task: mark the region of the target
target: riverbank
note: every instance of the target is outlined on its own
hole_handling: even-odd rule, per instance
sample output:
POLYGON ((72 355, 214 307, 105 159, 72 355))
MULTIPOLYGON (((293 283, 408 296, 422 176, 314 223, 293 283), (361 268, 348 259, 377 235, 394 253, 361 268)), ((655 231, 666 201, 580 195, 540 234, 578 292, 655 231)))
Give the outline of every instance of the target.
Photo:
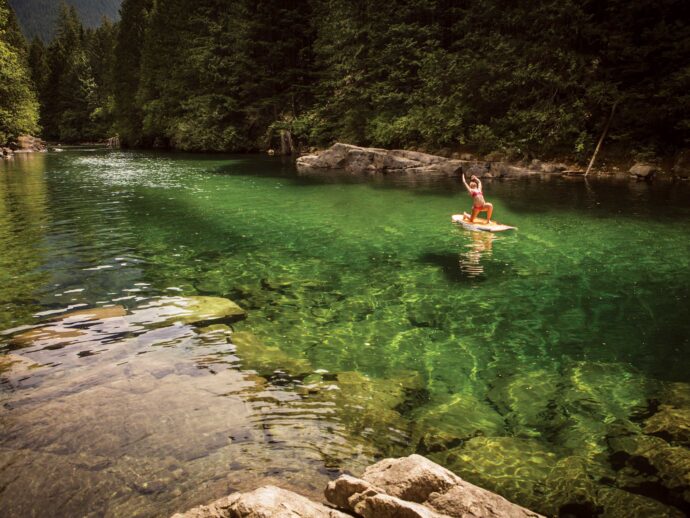
MULTIPOLYGON (((296 163, 298 170, 305 171, 323 169, 343 169, 354 174, 379 173, 456 176, 462 173, 468 176, 475 175, 481 178, 498 178, 543 175, 549 176, 553 175, 584 176, 586 171, 575 163, 545 162, 535 159, 528 163, 487 160, 481 160, 470 154, 454 153, 449 157, 408 150, 391 150, 361 147, 342 143, 337 143, 327 149, 298 157, 296 163)), ((626 171, 617 166, 610 169, 594 169, 589 173, 593 176, 608 176, 651 181, 656 179, 673 180, 686 180, 690 178, 690 153, 685 154, 681 153, 672 167, 666 168, 656 164, 640 162, 634 164, 626 171)))
POLYGON ((13 158, 15 154, 22 154, 47 151, 47 147, 46 142, 39 138, 28 135, 17 137, 16 141, 12 142, 0 147, 0 159, 9 159, 13 158))

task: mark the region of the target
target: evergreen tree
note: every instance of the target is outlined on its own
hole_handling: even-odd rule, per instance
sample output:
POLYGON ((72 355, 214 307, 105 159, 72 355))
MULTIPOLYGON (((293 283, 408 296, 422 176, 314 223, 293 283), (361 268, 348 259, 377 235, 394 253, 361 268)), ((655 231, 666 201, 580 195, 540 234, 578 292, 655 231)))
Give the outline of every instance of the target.
POLYGON ((0 143, 6 143, 24 133, 34 133, 38 131, 38 105, 28 69, 26 44, 18 30, 14 16, 5 0, 0 0, 0 143))
POLYGON ((62 6, 56 38, 48 50, 49 78, 41 75, 42 50, 36 42, 29 51, 35 85, 42 91, 44 125, 49 136, 74 139, 101 138, 116 129, 126 145, 159 145, 188 150, 240 151, 277 146, 277 133, 294 135, 301 143, 323 145, 336 140, 388 147, 420 146, 431 149, 465 146, 482 153, 500 151, 514 157, 550 154, 588 155, 614 105, 618 106, 609 137, 620 145, 668 153, 690 142, 690 32, 682 0, 608 0, 604 2, 565 0, 539 0, 529 3, 500 0, 390 0, 384 3, 367 0, 232 0, 123 0, 119 27, 104 21, 100 29, 84 31, 73 9, 62 6))
POLYGON ((95 138, 99 139, 114 134, 113 126, 115 111, 114 91, 115 77, 115 50, 117 39, 117 26, 111 23, 107 18, 103 18, 101 25, 97 29, 87 31, 87 55, 95 86, 95 102, 96 106, 91 113, 92 131, 95 138))
POLYGON ((114 61, 115 65, 114 79, 115 128, 121 137, 123 145, 135 146, 144 144, 142 131, 143 115, 141 104, 137 99, 142 71, 141 66, 141 56, 149 12, 152 8, 153 0, 123 0, 120 12, 121 19, 117 36, 114 61))

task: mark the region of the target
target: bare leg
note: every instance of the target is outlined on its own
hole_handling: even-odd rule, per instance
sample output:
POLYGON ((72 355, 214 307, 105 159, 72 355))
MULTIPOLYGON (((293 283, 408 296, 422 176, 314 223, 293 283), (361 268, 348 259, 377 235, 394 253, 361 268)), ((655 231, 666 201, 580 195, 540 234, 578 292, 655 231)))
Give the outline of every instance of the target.
POLYGON ((481 211, 481 208, 477 208, 473 207, 471 217, 469 221, 473 223, 475 219, 481 211))
POLYGON ((487 212, 487 223, 491 224, 491 219, 493 211, 493 205, 490 203, 486 203, 484 207, 486 208, 487 212))

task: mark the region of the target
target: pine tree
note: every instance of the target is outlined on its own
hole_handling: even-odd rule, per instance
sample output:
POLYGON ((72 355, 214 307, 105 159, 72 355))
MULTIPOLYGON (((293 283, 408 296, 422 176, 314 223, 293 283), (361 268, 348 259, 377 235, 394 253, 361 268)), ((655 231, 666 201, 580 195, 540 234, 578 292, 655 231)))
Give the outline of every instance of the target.
POLYGON ((101 24, 97 29, 87 31, 87 55, 95 85, 95 102, 96 106, 91 113, 92 131, 95 139, 99 139, 112 135, 114 131, 113 127, 115 112, 114 100, 115 92, 115 50, 117 39, 117 26, 111 23, 107 18, 103 18, 101 24))
POLYGON ((142 131, 143 115, 141 104, 137 99, 142 71, 141 66, 141 56, 149 12, 152 8, 153 0, 124 0, 120 9, 121 20, 119 26, 115 51, 114 92, 115 120, 115 128, 122 140, 123 145, 135 146, 144 144, 142 131))
POLYGON ((5 0, 0 0, 0 144, 5 143, 24 133, 34 133, 38 131, 38 104, 31 80, 27 62, 26 44, 18 30, 14 16, 5 0))

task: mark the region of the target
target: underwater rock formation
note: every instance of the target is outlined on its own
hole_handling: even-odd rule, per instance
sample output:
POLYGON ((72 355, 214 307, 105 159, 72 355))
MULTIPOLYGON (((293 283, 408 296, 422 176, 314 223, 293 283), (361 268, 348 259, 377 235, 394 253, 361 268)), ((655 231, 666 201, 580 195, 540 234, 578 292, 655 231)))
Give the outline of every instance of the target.
POLYGON ((70 345, 96 343, 130 334, 137 334, 147 330, 166 327, 178 323, 202 326, 216 322, 231 322, 246 318, 246 311, 229 299, 217 297, 191 296, 189 297, 163 297, 152 299, 128 312, 122 305, 98 307, 64 313, 32 329, 14 335, 9 342, 15 347, 61 348, 70 345))

